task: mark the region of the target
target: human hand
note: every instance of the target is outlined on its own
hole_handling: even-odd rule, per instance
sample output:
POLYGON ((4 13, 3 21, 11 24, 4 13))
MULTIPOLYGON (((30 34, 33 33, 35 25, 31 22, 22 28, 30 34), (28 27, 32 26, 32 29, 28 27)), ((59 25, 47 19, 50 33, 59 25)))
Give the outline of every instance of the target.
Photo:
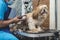
POLYGON ((17 17, 13 18, 13 22, 16 23, 20 21, 19 16, 15 16, 17 17))
POLYGON ((25 15, 23 15, 21 19, 21 21, 23 21, 27 19, 27 16, 25 15))

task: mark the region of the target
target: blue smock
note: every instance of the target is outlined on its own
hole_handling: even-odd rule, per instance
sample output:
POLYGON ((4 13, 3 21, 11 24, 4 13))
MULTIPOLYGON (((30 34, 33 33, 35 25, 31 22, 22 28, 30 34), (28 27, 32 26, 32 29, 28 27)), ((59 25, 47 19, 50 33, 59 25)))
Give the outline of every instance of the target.
MULTIPOLYGON (((9 11, 10 13, 10 9, 8 9, 8 6, 6 2, 4 1, 6 0, 0 0, 0 20, 7 20, 8 18, 9 13, 8 15, 9 11)), ((17 38, 10 33, 8 25, 6 28, 0 28, 0 40, 19 40, 17 38)))

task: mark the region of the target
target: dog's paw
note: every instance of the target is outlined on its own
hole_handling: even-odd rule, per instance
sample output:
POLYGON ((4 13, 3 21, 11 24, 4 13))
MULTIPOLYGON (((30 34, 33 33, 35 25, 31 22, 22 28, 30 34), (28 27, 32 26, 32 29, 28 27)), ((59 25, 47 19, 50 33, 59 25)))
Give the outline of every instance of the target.
POLYGON ((42 32, 44 31, 39 27, 35 29, 32 29, 26 32, 32 33, 35 33, 42 32))

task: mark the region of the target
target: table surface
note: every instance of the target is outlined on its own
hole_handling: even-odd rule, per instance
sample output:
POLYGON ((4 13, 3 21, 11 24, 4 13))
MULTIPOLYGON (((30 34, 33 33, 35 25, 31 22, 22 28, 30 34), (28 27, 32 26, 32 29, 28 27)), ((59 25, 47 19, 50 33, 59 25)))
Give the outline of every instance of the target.
POLYGON ((21 31, 17 31, 16 33, 23 36, 30 37, 34 37, 32 38, 37 37, 45 37, 50 36, 54 36, 54 33, 58 31, 53 30, 49 30, 49 31, 37 33, 29 33, 21 31))

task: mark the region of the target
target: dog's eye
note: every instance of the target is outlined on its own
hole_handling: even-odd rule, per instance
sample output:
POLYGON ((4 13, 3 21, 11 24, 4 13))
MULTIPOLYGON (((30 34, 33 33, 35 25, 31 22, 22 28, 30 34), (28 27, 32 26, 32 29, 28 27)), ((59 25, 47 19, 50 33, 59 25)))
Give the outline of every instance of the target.
POLYGON ((39 26, 35 25, 36 28, 39 28, 37 27, 39 26))

